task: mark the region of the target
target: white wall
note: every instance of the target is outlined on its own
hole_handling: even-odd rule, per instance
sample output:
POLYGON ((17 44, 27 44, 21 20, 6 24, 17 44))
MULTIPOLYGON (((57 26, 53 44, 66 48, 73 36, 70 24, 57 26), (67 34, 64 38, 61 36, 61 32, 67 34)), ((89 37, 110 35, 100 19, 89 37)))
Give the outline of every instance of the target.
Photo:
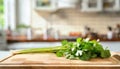
POLYGON ((31 7, 32 9, 31 4, 31 0, 4 0, 5 4, 5 29, 8 29, 8 26, 10 26, 11 30, 15 30, 16 29, 16 25, 19 23, 23 23, 27 25, 30 25, 31 23, 31 7))
POLYGON ((13 31, 16 27, 16 1, 14 0, 4 0, 4 2, 5 10, 4 8, 5 14, 5 29, 9 29, 8 28, 9 25, 10 27, 13 31))
MULTIPOLYGON (((114 29, 116 25, 119 24, 120 24, 120 14, 118 13, 119 14, 115 13, 85 13, 81 12, 77 9, 62 9, 60 10, 64 12, 60 13, 55 13, 55 17, 53 17, 54 19, 52 22, 53 25, 52 26, 56 29, 58 29, 61 33, 63 35, 69 35, 69 33, 74 31, 75 32, 79 32, 84 33, 84 26, 86 26, 86 25, 90 27, 92 27, 90 28, 94 30, 92 31, 98 32, 100 34, 106 34, 108 32, 107 27, 108 26, 112 26, 114 29)), ((50 17, 50 13, 42 11, 37 11, 33 10, 34 12, 32 13, 32 24, 36 24, 36 25, 35 25, 31 25, 35 27, 32 28, 36 28, 36 26, 37 25, 37 27, 39 26, 41 28, 39 24, 38 26, 37 23, 41 23, 39 22, 43 23, 41 21, 39 18, 40 17, 44 17, 44 20, 48 20, 48 17, 50 17), (37 14, 37 16, 33 15, 33 14, 37 14), (37 18, 38 19, 40 20, 38 22, 37 18)), ((48 24, 50 22, 49 20, 48 24)))

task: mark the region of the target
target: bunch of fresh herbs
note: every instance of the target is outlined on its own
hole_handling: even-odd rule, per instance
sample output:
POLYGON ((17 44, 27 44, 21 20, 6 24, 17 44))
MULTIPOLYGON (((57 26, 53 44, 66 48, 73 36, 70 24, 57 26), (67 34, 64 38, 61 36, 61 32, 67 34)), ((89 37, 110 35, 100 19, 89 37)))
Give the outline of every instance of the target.
POLYGON ((103 48, 99 41, 93 40, 90 41, 88 38, 86 39, 79 38, 75 41, 77 42, 71 42, 65 41, 67 40, 62 41, 62 47, 66 47, 66 49, 60 50, 56 52, 56 55, 59 57, 65 56, 67 59, 75 59, 86 60, 90 60, 92 58, 97 58, 98 57, 103 58, 107 58, 111 56, 110 52, 107 48, 105 49, 103 48))
POLYGON ((90 60, 90 59, 99 57, 102 58, 107 58, 111 56, 110 52, 107 48, 105 49, 103 48, 99 41, 93 40, 89 40, 88 38, 86 39, 79 38, 75 41, 77 42, 68 42, 67 40, 63 40, 61 44, 63 45, 61 46, 46 48, 38 48, 26 49, 15 52, 14 54, 18 54, 33 53, 38 53, 49 52, 54 53, 59 57, 66 57, 67 59, 71 59, 71 60, 75 59, 86 60, 90 60))

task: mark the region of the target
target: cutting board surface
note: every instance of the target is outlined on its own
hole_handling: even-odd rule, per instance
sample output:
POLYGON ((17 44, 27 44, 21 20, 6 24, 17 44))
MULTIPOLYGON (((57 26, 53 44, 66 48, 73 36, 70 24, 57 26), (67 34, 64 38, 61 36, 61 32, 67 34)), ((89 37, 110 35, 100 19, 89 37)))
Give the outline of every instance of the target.
POLYGON ((100 64, 104 64, 102 65, 109 64, 116 64, 117 63, 113 58, 113 57, 108 58, 104 59, 99 58, 93 59, 92 59, 89 61, 75 60, 71 60, 67 59, 64 57, 58 57, 53 53, 35 53, 33 54, 22 54, 14 55, 5 60, 1 62, 0 63, 3 64, 39 64, 52 65, 50 64, 55 65, 53 64, 58 65, 71 65, 72 63, 72 65, 87 64, 87 65, 90 64, 96 64, 94 65, 100 64))

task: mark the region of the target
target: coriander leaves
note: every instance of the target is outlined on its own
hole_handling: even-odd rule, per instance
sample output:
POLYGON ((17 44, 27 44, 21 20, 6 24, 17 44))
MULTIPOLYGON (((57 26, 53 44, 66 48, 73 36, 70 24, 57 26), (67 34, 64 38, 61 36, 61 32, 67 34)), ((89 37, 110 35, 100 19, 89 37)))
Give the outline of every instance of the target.
POLYGON ((90 59, 99 57, 102 58, 107 58, 111 56, 110 51, 108 49, 104 49, 100 43, 98 41, 94 40, 89 40, 88 38, 86 39, 79 38, 75 41, 77 42, 69 42, 66 40, 62 41, 62 47, 66 48, 67 49, 57 51, 56 54, 59 58, 60 57, 64 56, 68 59, 75 59, 86 60, 90 60, 90 59))

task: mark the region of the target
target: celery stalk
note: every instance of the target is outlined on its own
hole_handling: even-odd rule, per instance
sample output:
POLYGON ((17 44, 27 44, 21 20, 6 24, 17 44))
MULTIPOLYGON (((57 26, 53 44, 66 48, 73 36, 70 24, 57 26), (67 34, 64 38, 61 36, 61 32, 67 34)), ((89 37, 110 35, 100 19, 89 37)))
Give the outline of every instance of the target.
POLYGON ((33 48, 20 50, 13 52, 13 54, 20 54, 33 53, 48 53, 46 52, 52 53, 57 51, 60 50, 67 49, 62 47, 62 46, 55 46, 57 47, 53 47, 41 48, 33 48))

